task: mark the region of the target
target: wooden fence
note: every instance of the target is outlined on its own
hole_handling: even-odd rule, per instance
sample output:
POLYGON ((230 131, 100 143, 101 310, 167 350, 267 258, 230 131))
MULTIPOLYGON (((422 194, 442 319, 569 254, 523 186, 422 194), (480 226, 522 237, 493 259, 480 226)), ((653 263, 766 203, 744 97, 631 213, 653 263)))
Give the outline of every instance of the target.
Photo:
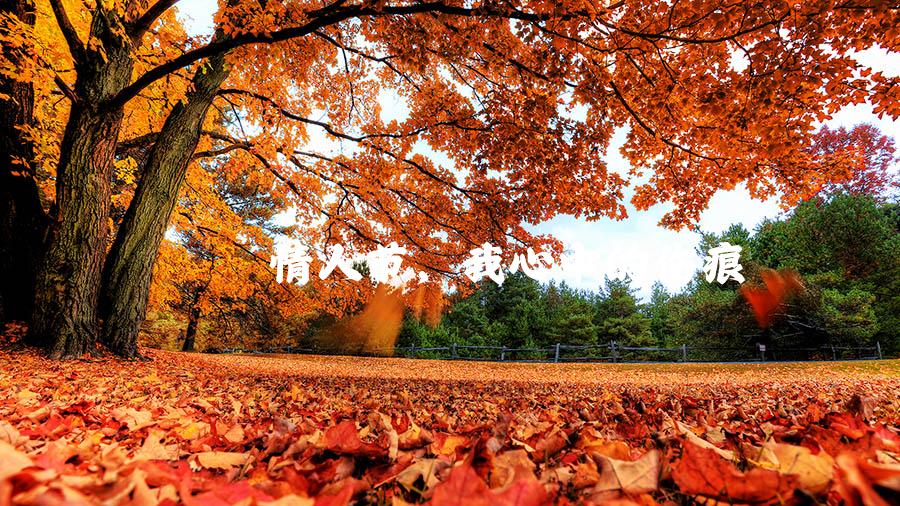
POLYGON ((826 346, 801 348, 757 347, 733 347, 683 346, 670 348, 621 346, 615 342, 606 344, 588 345, 570 345, 558 343, 550 347, 520 348, 497 346, 474 346, 454 344, 442 347, 396 347, 392 349, 340 350, 317 348, 305 348, 288 346, 261 350, 251 350, 232 348, 218 351, 224 353, 363 355, 434 359, 513 362, 547 362, 551 363, 580 362, 638 363, 643 362, 745 362, 800 361, 874 360, 883 358, 881 345, 852 347, 844 346, 826 346))

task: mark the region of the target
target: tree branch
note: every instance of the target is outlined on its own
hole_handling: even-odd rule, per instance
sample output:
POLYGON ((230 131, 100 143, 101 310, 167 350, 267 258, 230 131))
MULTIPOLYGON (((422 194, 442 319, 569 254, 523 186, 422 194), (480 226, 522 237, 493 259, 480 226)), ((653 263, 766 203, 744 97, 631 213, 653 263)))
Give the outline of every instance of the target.
POLYGON ((251 149, 250 143, 234 143, 220 148, 197 152, 193 155, 192 159, 208 158, 222 155, 237 150, 247 150, 251 149))
POLYGON ((75 28, 72 24, 66 12, 61 0, 49 0, 56 20, 69 48, 71 54, 76 63, 83 61, 85 48, 83 43, 79 37, 75 28))
POLYGON ((128 33, 133 41, 139 40, 165 12, 180 0, 159 0, 149 7, 147 11, 128 25, 128 33))
POLYGON ((57 86, 63 94, 66 97, 74 104, 79 103, 79 98, 69 86, 63 80, 60 76, 56 75, 54 77, 54 81, 57 86))
MULTIPOLYGON (((456 183, 443 178, 411 159, 402 157, 391 151, 368 140, 374 138, 402 138, 406 136, 414 136, 431 128, 426 126, 407 134, 391 134, 385 133, 356 136, 339 131, 328 123, 303 117, 286 110, 278 105, 273 99, 256 93, 242 90, 233 90, 229 89, 220 91, 220 94, 244 94, 269 104, 276 109, 284 116, 290 119, 311 125, 318 126, 334 137, 358 143, 415 169, 422 174, 455 190, 470 199, 476 201, 472 194, 477 194, 485 197, 490 196, 488 192, 470 188, 463 188, 456 183)), ((443 122, 433 125, 438 126, 442 124, 449 126, 452 122, 443 122)))
MULTIPOLYGON (((375 17, 429 13, 442 14, 465 17, 479 16, 529 20, 548 20, 550 16, 527 13, 510 9, 499 9, 486 7, 470 8, 447 5, 441 2, 426 2, 410 5, 377 7, 358 5, 334 8, 329 7, 308 13, 313 19, 309 22, 300 26, 286 28, 268 33, 244 33, 234 37, 215 40, 208 44, 187 52, 148 71, 124 89, 110 101, 110 107, 120 107, 136 96, 142 90, 154 82, 179 69, 216 54, 224 53, 243 46, 255 44, 271 44, 305 36, 323 28, 352 18, 375 17)), ((577 15, 576 13, 555 16, 562 19, 577 15)))

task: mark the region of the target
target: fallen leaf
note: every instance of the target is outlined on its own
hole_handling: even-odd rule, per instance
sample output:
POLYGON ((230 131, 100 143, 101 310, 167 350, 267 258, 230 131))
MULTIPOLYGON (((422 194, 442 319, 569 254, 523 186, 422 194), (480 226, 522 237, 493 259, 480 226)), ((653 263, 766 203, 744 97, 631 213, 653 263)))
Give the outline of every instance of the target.
POLYGON ((779 443, 770 440, 763 445, 761 454, 764 458, 762 465, 767 468, 776 470, 783 474, 796 475, 798 487, 812 494, 819 494, 828 489, 834 474, 834 459, 826 453, 813 454, 811 450, 804 447, 779 443))
POLYGON ((620 490, 628 494, 638 494, 655 491, 658 487, 660 472, 660 455, 658 451, 653 449, 634 461, 617 460, 596 452, 592 454, 600 469, 600 473, 598 481, 594 488, 594 492, 615 491, 620 490))
POLYGON ((213 451, 201 452, 194 455, 197 463, 204 468, 229 469, 243 465, 251 458, 247 454, 235 452, 213 451))
POLYGON ((166 435, 160 431, 151 431, 151 433, 146 437, 142 446, 134 455, 134 460, 166 460, 171 461, 179 459, 180 453, 177 444, 163 445, 160 440, 166 435))
POLYGON ((450 463, 443 459, 431 458, 419 459, 399 473, 396 477, 396 481, 409 490, 413 489, 416 482, 421 478, 423 482, 423 491, 428 491, 434 487, 438 482, 438 476, 446 469, 450 467, 450 463))
POLYGON ((17 473, 24 469, 33 465, 32 461, 25 453, 21 452, 5 441, 0 441, 0 480, 4 480, 8 477, 17 473))
POLYGON ((672 476, 681 491, 687 494, 703 496, 709 498, 756 504, 783 501, 792 496, 796 483, 796 477, 788 475, 783 475, 775 471, 757 468, 744 473, 739 470, 712 450, 698 446, 688 441, 684 442, 682 455, 673 469, 672 476))

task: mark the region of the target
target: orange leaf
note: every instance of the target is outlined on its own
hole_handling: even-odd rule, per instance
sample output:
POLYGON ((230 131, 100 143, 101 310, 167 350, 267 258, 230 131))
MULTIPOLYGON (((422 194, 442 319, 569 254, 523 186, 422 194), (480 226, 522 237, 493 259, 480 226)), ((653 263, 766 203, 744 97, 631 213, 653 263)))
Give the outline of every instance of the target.
POLYGON ((765 504, 783 501, 792 496, 796 483, 796 477, 783 475, 774 471, 763 469, 753 469, 745 473, 740 471, 712 450, 695 445, 689 441, 684 441, 683 454, 673 470, 672 476, 683 493, 703 496, 736 502, 756 504, 765 504))
POLYGON ((347 420, 342 422, 337 425, 330 428, 325 432, 324 438, 325 446, 327 449, 339 454, 374 457, 387 454, 386 449, 381 448, 373 444, 363 442, 360 437, 355 422, 347 420))

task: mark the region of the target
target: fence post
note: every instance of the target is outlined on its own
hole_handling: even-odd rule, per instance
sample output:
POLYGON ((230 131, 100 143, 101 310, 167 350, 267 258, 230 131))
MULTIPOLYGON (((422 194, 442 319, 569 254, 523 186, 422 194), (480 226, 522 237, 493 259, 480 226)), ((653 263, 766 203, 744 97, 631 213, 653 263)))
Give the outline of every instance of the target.
POLYGON ((878 358, 879 360, 883 359, 882 352, 880 344, 880 341, 876 341, 876 346, 878 358))
POLYGON ((766 361, 766 345, 762 344, 758 344, 760 355, 761 361, 764 362, 766 361))
POLYGON ((506 348, 504 345, 501 350, 500 360, 503 361, 505 361, 506 355, 506 348))
POLYGON ((612 352, 612 358, 614 363, 618 362, 618 355, 615 340, 610 343, 611 354, 612 352))
POLYGON ((555 346, 555 351, 554 362, 557 363, 559 362, 560 354, 560 343, 556 343, 555 346))
POLYGON ((833 343, 830 347, 832 352, 833 361, 836 361, 837 359, 836 351, 834 345, 833 347, 833 343))
POLYGON ((415 345, 412 345, 410 349, 410 356, 411 358, 415 358, 416 356, 416 349, 415 345))
POLYGON ((687 362, 688 360, 687 349, 686 344, 682 344, 682 357, 684 362, 687 362))
POLYGON ((456 343, 452 343, 451 346, 451 358, 456 359, 457 357, 457 345, 456 343))

